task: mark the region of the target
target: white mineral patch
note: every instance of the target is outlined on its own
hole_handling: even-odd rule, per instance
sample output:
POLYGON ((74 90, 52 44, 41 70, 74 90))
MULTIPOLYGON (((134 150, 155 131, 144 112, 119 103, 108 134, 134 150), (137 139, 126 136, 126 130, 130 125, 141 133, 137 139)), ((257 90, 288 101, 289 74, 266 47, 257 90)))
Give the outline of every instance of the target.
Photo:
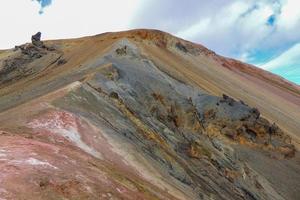
MULTIPOLYGON (((46 120, 41 119, 36 119, 28 124, 31 128, 33 128, 44 129, 52 132, 62 136, 73 143, 87 153, 88 153, 100 159, 102 159, 102 155, 91 147, 86 144, 82 139, 77 127, 75 120, 70 121, 67 125, 66 122, 62 120, 62 117, 58 114, 57 114, 50 116, 52 117, 46 120)), ((70 114, 68 115, 71 119, 75 117, 70 114)))
POLYGON ((102 155, 98 152, 92 148, 82 141, 80 133, 74 128, 71 127, 67 129, 56 129, 53 131, 61 135, 67 139, 68 140, 72 142, 77 146, 83 150, 87 153, 88 153, 100 159, 102 159, 102 155))
POLYGON ((58 168, 54 166, 47 162, 39 160, 35 158, 28 158, 30 159, 22 160, 14 160, 9 163, 11 164, 22 165, 26 164, 24 165, 40 166, 50 167, 51 168, 56 169, 58 168))
POLYGON ((47 162, 42 161, 34 158, 30 158, 24 162, 31 165, 40 165, 49 166, 49 167, 57 169, 58 168, 54 166, 47 162))

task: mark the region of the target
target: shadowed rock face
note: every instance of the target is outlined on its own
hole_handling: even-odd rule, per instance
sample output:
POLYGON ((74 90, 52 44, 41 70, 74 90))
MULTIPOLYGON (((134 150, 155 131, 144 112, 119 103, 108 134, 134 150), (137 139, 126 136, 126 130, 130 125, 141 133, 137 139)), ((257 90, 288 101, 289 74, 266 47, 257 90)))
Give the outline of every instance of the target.
MULTIPOLYGON (((17 88, 19 81, 29 86, 16 99, 14 92, 6 92, 0 99, 0 140, 0 165, 3 172, 0 176, 0 194, 6 199, 188 199, 295 199, 299 191, 299 161, 298 154, 290 136, 274 123, 263 117, 259 110, 248 105, 225 94, 221 97, 212 95, 196 86, 182 80, 162 69, 133 41, 123 38, 111 44, 103 53, 93 52, 93 58, 81 53, 82 60, 77 63, 72 62, 79 52, 64 56, 65 49, 82 49, 75 47, 70 47, 60 43, 54 51, 36 49, 46 57, 53 53, 58 54, 46 61, 36 58, 22 62, 4 73, 14 73, 19 68, 26 67, 36 71, 27 75, 21 74, 2 83, 8 88, 17 88), (40 71, 34 68, 31 62, 39 64, 50 62, 47 68, 40 71), (281 173, 276 174, 277 169, 284 170, 293 180, 287 181, 281 173), (68 62, 58 61, 65 56, 68 62), (284 187, 279 181, 286 182, 284 187)), ((179 54, 195 56, 201 51, 175 40, 170 47, 179 54)), ((21 52, 14 52, 12 58, 5 58, 5 62, 13 62, 17 59, 30 59, 21 52)), ((150 34, 155 46, 162 48, 161 44, 168 46, 166 41, 158 42, 150 32, 142 35, 145 40, 150 34)))

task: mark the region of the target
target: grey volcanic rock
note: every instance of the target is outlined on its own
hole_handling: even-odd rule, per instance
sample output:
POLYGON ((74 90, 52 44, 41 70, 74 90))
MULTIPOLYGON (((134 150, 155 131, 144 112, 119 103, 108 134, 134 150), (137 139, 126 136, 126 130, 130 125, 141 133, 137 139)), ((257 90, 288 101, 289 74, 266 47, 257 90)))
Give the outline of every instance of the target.
POLYGON ((193 88, 194 92, 193 96, 186 96, 186 91, 191 89, 186 85, 180 82, 161 71, 150 61, 137 54, 136 49, 133 44, 117 48, 116 55, 108 55, 104 58, 107 63, 113 64, 97 73, 83 87, 61 100, 57 101, 56 105, 88 117, 92 112, 94 117, 100 114, 104 121, 114 121, 110 124, 120 137, 124 137, 133 144, 149 158, 154 164, 184 187, 193 188, 194 198, 207 199, 211 197, 218 199, 262 199, 267 198, 281 199, 280 195, 273 190, 257 188, 252 182, 257 182, 263 188, 269 188, 269 185, 252 174, 256 173, 237 157, 234 148, 229 146, 231 140, 238 145, 242 143, 262 150, 267 155, 271 150, 278 158, 293 157, 295 150, 283 132, 279 128, 273 134, 268 131, 272 126, 268 121, 257 116, 253 109, 227 96, 219 97, 209 95, 202 91, 193 88), (87 107, 79 98, 73 99, 73 95, 85 97, 88 102, 97 101, 97 108, 87 107), (135 51, 135 54, 127 55, 125 51, 135 51), (119 109, 121 113, 115 113, 115 108, 119 109), (107 107, 103 111, 101 107, 107 107), (281 148, 287 148, 283 152, 281 148))
POLYGON ((41 32, 39 32, 34 35, 32 35, 31 40, 33 45, 38 47, 42 47, 43 46, 43 42, 41 40, 41 32))

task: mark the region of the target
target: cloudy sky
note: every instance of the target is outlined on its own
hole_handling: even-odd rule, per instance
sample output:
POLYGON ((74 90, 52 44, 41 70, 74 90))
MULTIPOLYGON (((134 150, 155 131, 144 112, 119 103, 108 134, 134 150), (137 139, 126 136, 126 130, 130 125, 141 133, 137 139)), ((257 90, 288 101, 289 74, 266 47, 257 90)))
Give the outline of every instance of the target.
POLYGON ((12 48, 17 44, 21 44, 29 41, 30 35, 41 30, 44 39, 70 38, 96 34, 109 31, 117 31, 136 28, 154 28, 169 32, 180 37, 202 44, 220 54, 254 64, 260 67, 278 74, 300 85, 300 0, 295 0, 1 0, 0 5, 1 28, 0 49, 12 48))

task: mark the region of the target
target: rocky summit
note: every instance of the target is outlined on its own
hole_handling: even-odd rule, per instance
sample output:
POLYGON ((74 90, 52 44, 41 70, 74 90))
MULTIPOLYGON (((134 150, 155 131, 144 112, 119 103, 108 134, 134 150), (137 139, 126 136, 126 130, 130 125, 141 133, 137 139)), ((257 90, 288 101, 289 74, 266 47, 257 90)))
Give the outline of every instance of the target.
POLYGON ((134 30, 124 32, 109 33, 77 39, 45 41, 41 41, 41 33, 32 36, 32 43, 17 46, 13 49, 0 51, 0 199, 62 200, 67 199, 127 199, 138 200, 145 199, 196 200, 200 199, 275 200, 298 200, 300 192, 300 158, 299 154, 300 140, 300 87, 275 75, 244 63, 220 56, 204 47, 156 30, 134 30))

